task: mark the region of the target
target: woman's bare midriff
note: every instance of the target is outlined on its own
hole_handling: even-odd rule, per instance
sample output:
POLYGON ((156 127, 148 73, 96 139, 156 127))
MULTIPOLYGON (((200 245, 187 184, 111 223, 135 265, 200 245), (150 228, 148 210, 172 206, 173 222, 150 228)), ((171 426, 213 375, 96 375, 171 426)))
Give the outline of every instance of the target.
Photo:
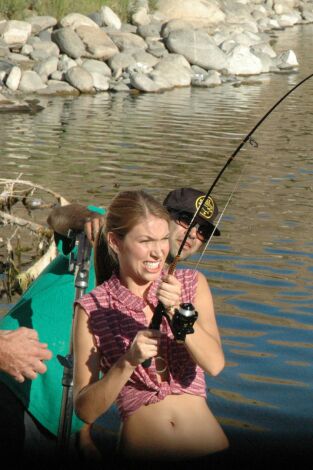
POLYGON ((158 403, 140 407, 136 412, 126 419, 122 428, 120 442, 120 450, 124 455, 136 458, 175 459, 199 457, 224 450, 228 447, 228 441, 221 427, 209 409, 203 397, 187 394, 181 395, 170 395, 158 403))

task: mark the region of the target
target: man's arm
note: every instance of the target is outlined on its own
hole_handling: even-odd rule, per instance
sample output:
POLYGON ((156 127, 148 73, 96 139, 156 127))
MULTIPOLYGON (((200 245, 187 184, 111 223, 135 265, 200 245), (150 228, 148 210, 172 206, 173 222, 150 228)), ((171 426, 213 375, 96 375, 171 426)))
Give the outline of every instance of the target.
POLYGON ((65 206, 61 206, 53 209, 48 217, 47 222, 52 229, 57 233, 67 238, 69 230, 80 231, 84 230, 90 242, 93 242, 97 233, 104 222, 104 216, 98 212, 91 210, 80 204, 70 204, 65 206))
POLYGON ((52 353, 47 348, 47 344, 39 342, 38 335, 36 331, 25 327, 21 327, 16 330, 4 330, 0 331, 0 370, 10 375, 19 382, 24 382, 25 379, 35 379, 38 373, 43 374, 47 369, 47 368, 43 361, 48 360, 52 357, 52 353))

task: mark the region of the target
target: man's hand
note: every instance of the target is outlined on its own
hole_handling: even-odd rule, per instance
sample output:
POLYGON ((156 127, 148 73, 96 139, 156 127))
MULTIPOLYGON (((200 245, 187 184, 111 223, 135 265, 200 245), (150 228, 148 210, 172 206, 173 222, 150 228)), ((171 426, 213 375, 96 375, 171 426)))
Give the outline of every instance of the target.
POLYGON ((47 370, 47 368, 43 361, 51 359, 52 353, 47 348, 47 344, 39 342, 37 333, 35 330, 23 327, 21 327, 15 330, 0 331, 0 369, 13 377, 19 382, 24 382, 25 379, 35 379, 39 373, 42 374, 47 370))
POLYGON ((67 237, 70 229, 77 232, 84 230, 89 241, 93 244, 97 234, 104 223, 104 216, 95 211, 90 210, 81 204, 74 203, 68 205, 55 208, 51 211, 47 220, 48 225, 57 233, 63 236, 67 237))
POLYGON ((87 220, 86 221, 84 225, 84 230, 87 237, 91 244, 93 244, 101 227, 103 226, 104 222, 104 216, 103 216, 99 214, 98 215, 94 215, 92 219, 91 218, 87 220))

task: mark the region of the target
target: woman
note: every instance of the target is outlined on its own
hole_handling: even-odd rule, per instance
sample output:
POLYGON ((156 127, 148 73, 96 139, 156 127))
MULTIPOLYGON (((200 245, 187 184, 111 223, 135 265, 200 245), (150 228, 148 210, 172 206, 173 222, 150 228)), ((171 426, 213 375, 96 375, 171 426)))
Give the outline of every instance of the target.
POLYGON ((223 450, 228 446, 227 438, 206 404, 204 371, 212 375, 218 374, 224 366, 224 358, 214 313, 212 298, 205 277, 200 273, 193 270, 177 270, 175 276, 166 274, 165 263, 169 250, 169 215, 165 208, 150 196, 140 191, 121 192, 113 201, 107 213, 105 228, 101 230, 95 248, 95 265, 98 287, 77 302, 74 329, 74 401, 76 412, 82 420, 91 423, 116 401, 123 421, 119 446, 120 453, 128 457, 158 459, 179 459, 187 457, 198 457, 223 450), (175 341, 168 321, 181 302, 193 304, 198 314, 192 334, 187 334, 183 344, 175 341), (159 331, 147 329, 159 300, 167 310, 169 319, 163 318, 159 331), (143 367, 143 362, 152 358, 151 367, 143 367))

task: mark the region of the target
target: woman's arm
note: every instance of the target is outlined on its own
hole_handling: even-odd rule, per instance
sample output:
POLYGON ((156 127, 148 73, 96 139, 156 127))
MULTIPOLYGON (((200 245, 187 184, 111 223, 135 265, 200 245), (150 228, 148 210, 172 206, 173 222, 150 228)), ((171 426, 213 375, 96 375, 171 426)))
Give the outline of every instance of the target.
MULTIPOLYGON (((206 279, 202 273, 198 272, 198 279, 194 305, 195 308, 198 313, 198 318, 194 325, 194 333, 186 335, 185 343, 186 347, 194 361, 210 375, 217 375, 223 368, 225 364, 223 352, 219 333, 216 322, 212 296, 206 279)), ((181 300, 181 285, 174 275, 168 275, 160 285, 158 292, 158 297, 165 307, 169 308, 168 313, 171 318, 174 313, 174 307, 178 307, 181 300)))
POLYGON ((198 318, 194 325, 194 334, 190 334, 186 335, 185 344, 187 349, 195 362, 209 374, 215 376, 224 368, 225 362, 220 336, 216 321, 212 296, 206 278, 202 273, 198 272, 198 281, 194 305, 195 308, 198 313, 198 318))
POLYGON ((93 337, 89 329, 88 322, 88 317, 83 307, 77 306, 75 313, 73 341, 74 363, 74 391, 73 389, 75 411, 82 420, 88 423, 94 422, 96 418, 106 411, 116 399, 119 393, 131 376, 137 366, 146 359, 157 355, 160 333, 150 330, 145 330, 138 332, 133 342, 128 350, 117 361, 103 377, 99 380, 100 366, 100 358, 93 341, 93 337))

